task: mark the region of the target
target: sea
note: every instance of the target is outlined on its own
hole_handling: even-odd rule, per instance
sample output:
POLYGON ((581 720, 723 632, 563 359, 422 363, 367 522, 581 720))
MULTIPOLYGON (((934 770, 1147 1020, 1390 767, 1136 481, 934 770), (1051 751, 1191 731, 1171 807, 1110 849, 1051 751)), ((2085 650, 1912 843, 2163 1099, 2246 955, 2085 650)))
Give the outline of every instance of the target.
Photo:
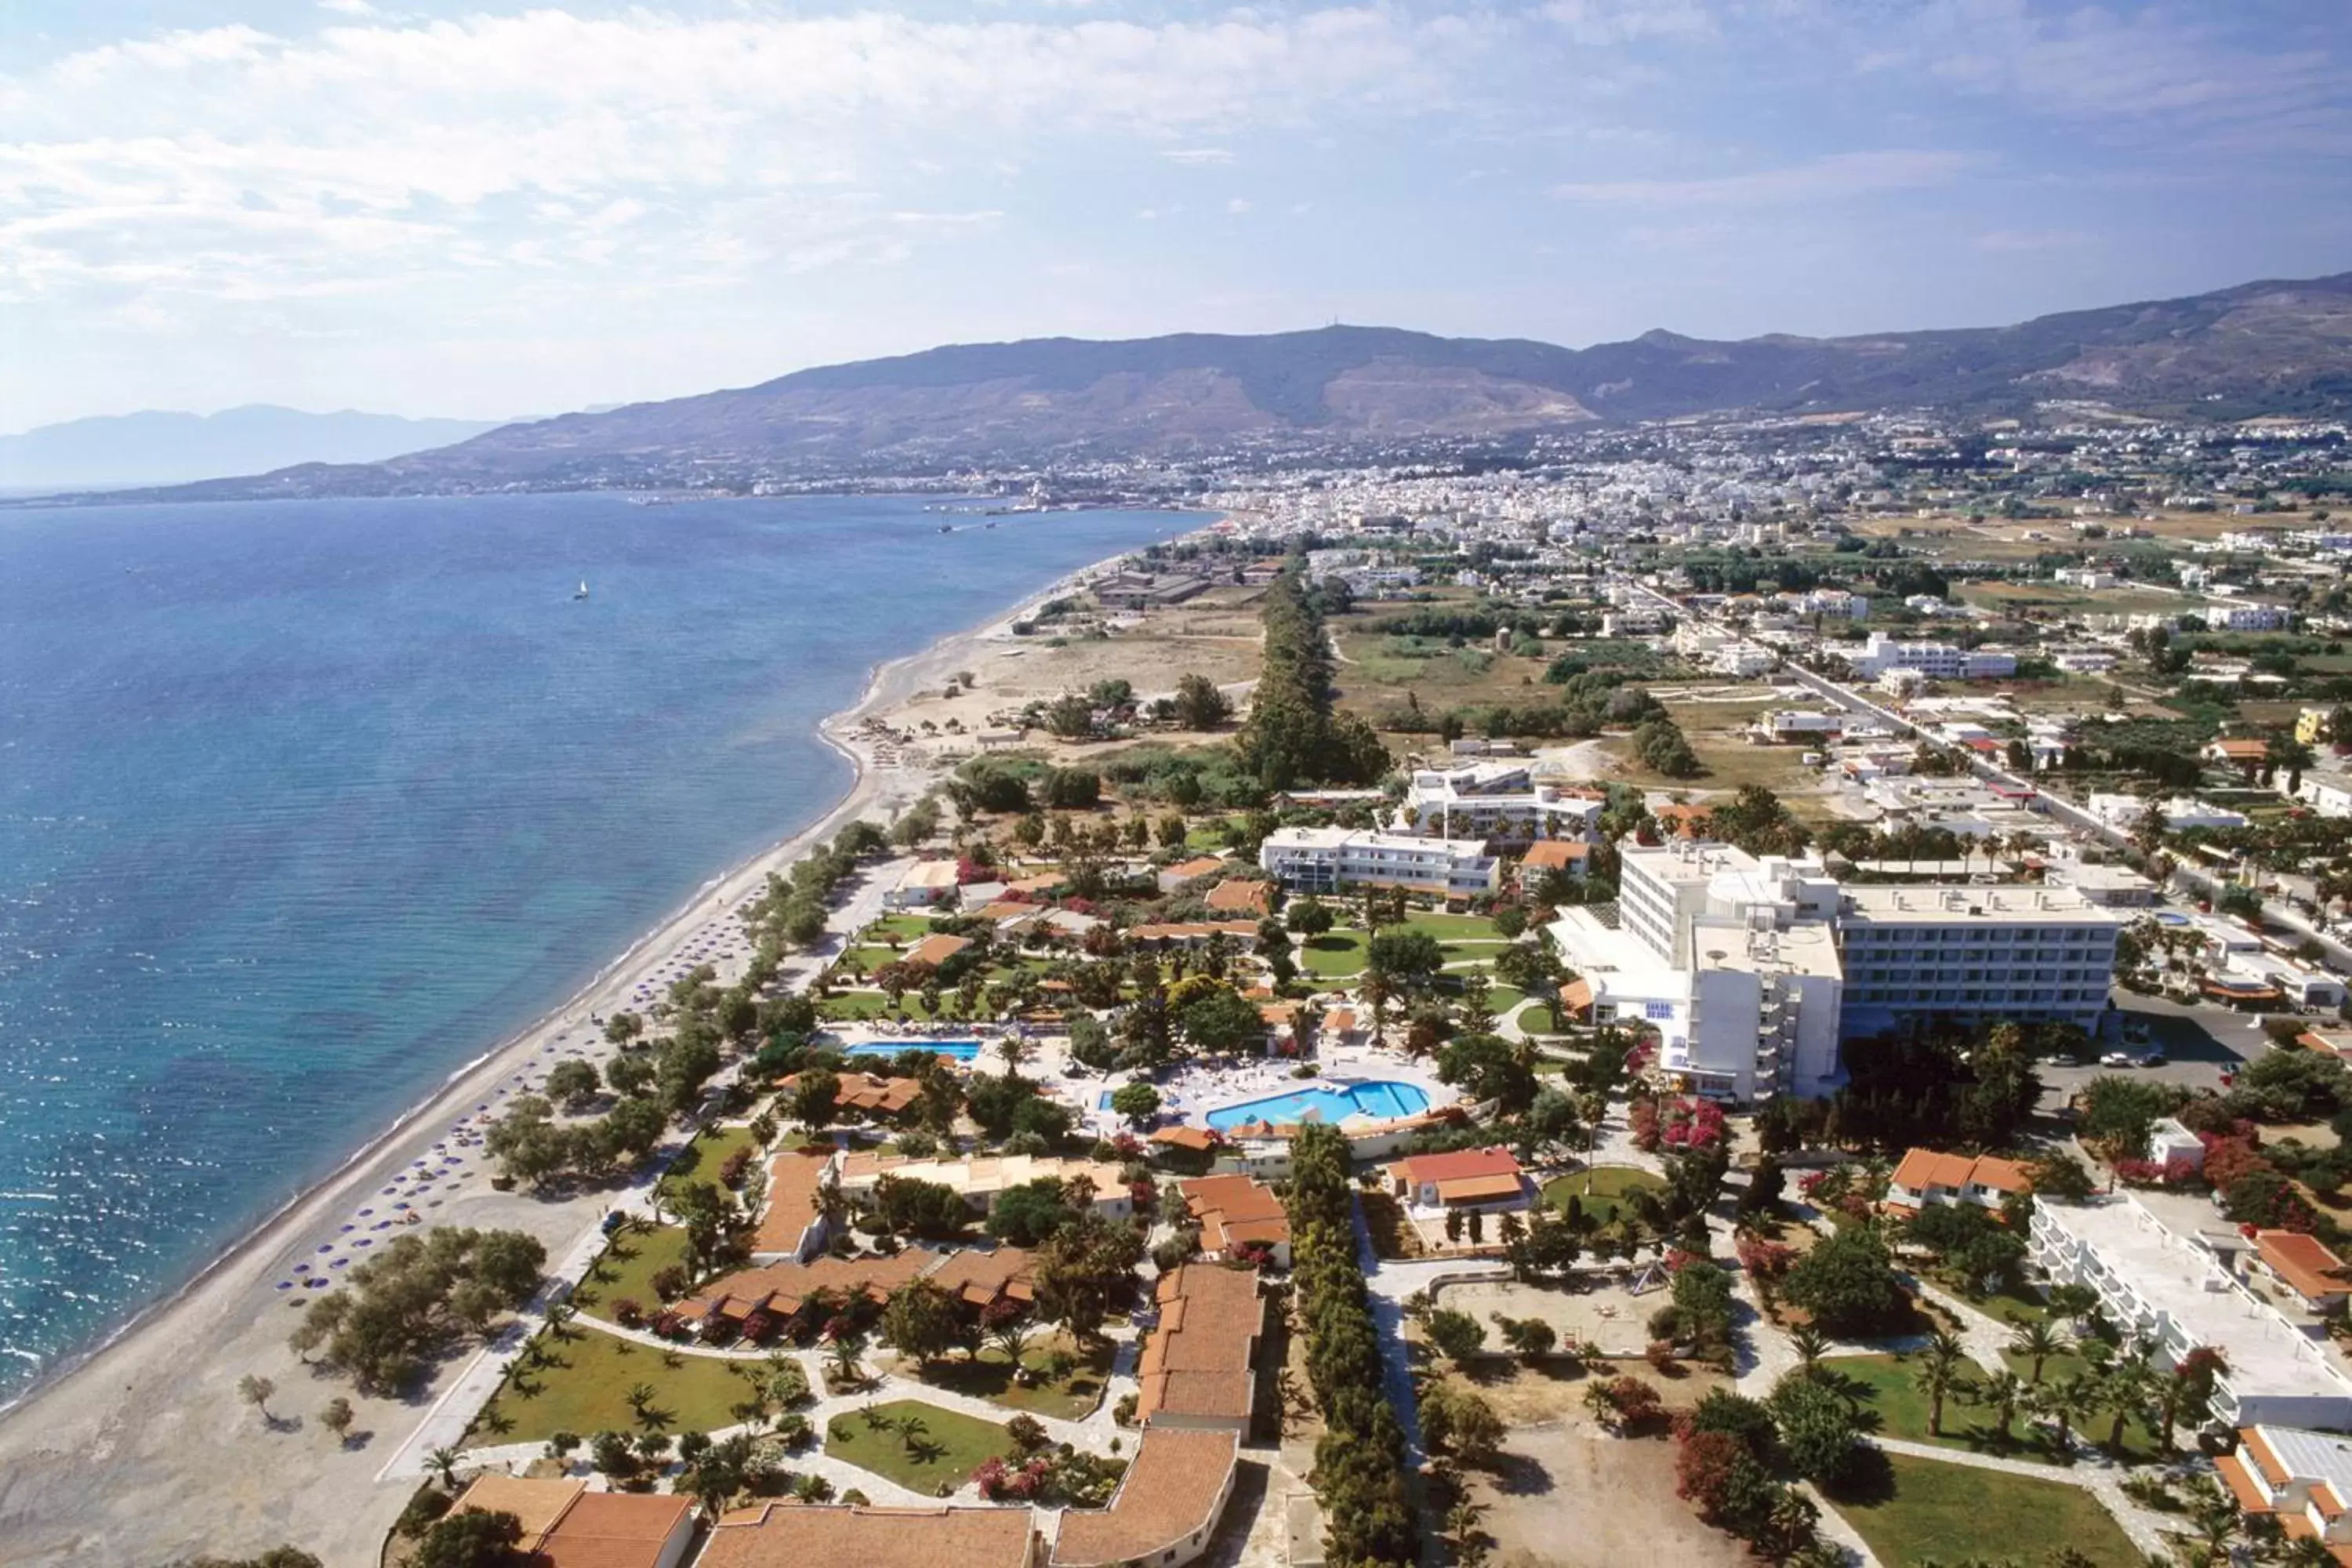
POLYGON ((796 498, 651 504, 594 493, 0 510, 0 1401, 177 1284, 467 1062, 560 1002, 714 876, 820 818, 850 784, 849 763, 815 737, 819 720, 856 701, 874 665, 982 623, 1082 565, 1199 526, 1199 517, 1144 510, 943 516, 937 498, 796 498))

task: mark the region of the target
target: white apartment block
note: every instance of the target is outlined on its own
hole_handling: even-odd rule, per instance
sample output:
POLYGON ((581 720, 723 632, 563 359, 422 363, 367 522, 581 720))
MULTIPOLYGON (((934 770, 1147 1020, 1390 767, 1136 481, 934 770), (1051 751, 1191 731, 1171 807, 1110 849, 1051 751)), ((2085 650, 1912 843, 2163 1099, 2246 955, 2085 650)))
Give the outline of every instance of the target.
POLYGON ((2053 1282, 2087 1286, 2098 1296, 2105 1314, 2126 1335, 2145 1338, 2164 1364, 2175 1364, 2199 1347, 2220 1351, 2228 1365, 2217 1383, 2211 1419, 2221 1427, 2269 1423, 2311 1427, 2352 1427, 2352 1383, 2324 1347, 2324 1330, 2294 1318, 2255 1294, 2227 1268, 2217 1246, 2235 1251, 2246 1245, 2234 1232, 2187 1235, 2168 1226, 2147 1203, 2123 1194, 2076 1205, 2046 1200, 2035 1204, 2030 1232, 2030 1260, 2053 1282))
POLYGON ((1353 886, 1398 887, 1454 899, 1496 891, 1500 882, 1500 860, 1486 853, 1483 841, 1420 837, 1330 827, 1284 827, 1266 837, 1260 847, 1259 865, 1293 892, 1330 893, 1353 886))
POLYGON ((1836 918, 1846 979, 1845 1038, 1867 1037, 1919 1018, 1943 1016, 1961 1019, 2069 1022, 2095 1031, 2105 1011, 2122 917, 2072 889, 2048 887, 1895 885, 1851 888, 1843 893, 1836 918))
POLYGON ((1912 670, 1927 679, 1944 680, 1995 679, 2014 674, 2017 660, 2013 653, 1985 649, 1967 649, 1938 641, 1893 639, 1883 633, 1874 633, 1860 649, 1844 655, 1857 676, 1873 679, 1896 669, 1912 670))
POLYGON ((2290 623, 2290 614, 2284 606, 2253 602, 2208 602, 2197 611, 2210 629, 2223 631, 2265 631, 2285 629, 2290 623))
POLYGON ((1835 741, 1845 731, 1846 717, 1839 711, 1802 710, 1770 710, 1760 715, 1753 731, 1757 738, 1773 743, 1801 743, 1835 741))
POLYGON ((1599 795, 1538 784, 1526 764, 1487 763, 1415 772, 1396 815, 1396 825, 1406 832, 1445 838, 1502 839, 1520 842, 1558 838, 1596 843, 1604 802, 1599 795))
POLYGON ((2305 770, 2298 777, 2290 770, 2284 770, 2275 775, 2277 788, 2286 794, 2289 782, 2293 783, 2292 797, 2305 803, 2320 816, 2339 819, 2352 816, 2352 775, 2305 770))

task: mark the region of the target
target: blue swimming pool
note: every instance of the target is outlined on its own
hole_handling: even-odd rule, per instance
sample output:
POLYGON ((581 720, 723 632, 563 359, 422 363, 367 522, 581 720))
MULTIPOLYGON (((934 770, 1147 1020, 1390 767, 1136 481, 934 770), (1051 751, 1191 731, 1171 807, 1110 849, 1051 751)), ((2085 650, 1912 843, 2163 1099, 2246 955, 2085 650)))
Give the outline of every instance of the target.
POLYGON ((1314 1088, 1223 1107, 1208 1113, 1207 1123, 1221 1131, 1241 1123, 1262 1121, 1277 1124, 1315 1121, 1337 1123, 1354 1118, 1388 1119, 1413 1115, 1428 1108, 1429 1097, 1420 1087, 1407 1082, 1379 1080, 1351 1084, 1341 1089, 1314 1088))
POLYGON ((851 1057, 894 1057, 908 1049, 922 1049, 935 1055, 963 1060, 976 1060, 982 1049, 982 1042, 976 1040, 940 1040, 910 1039, 903 1041, 876 1041, 861 1043, 845 1047, 843 1054, 851 1057))

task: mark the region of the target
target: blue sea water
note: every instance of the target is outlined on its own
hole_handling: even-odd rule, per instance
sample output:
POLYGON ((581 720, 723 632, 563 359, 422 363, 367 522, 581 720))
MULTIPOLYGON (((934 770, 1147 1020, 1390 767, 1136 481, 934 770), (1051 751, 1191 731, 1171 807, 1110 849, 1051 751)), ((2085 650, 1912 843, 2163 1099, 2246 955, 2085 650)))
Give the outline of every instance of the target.
POLYGON ((1198 520, 1147 511, 1047 514, 940 533, 940 517, 909 498, 822 498, 638 507, 617 496, 572 495, 0 511, 0 1395, 175 1283, 467 1061, 567 994, 715 873, 814 821, 848 784, 848 763, 814 737, 817 720, 854 701, 873 665, 979 623, 1085 563, 1181 531, 1198 520))

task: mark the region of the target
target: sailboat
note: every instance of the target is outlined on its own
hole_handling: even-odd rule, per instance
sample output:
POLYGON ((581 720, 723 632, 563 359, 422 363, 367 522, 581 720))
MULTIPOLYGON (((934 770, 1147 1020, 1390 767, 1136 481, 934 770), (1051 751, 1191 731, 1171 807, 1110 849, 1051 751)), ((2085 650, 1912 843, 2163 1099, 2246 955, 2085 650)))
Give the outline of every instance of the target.
POLYGON ((588 584, 583 578, 580 583, 573 597, 575 601, 583 601, 590 598, 590 591, 588 584))

